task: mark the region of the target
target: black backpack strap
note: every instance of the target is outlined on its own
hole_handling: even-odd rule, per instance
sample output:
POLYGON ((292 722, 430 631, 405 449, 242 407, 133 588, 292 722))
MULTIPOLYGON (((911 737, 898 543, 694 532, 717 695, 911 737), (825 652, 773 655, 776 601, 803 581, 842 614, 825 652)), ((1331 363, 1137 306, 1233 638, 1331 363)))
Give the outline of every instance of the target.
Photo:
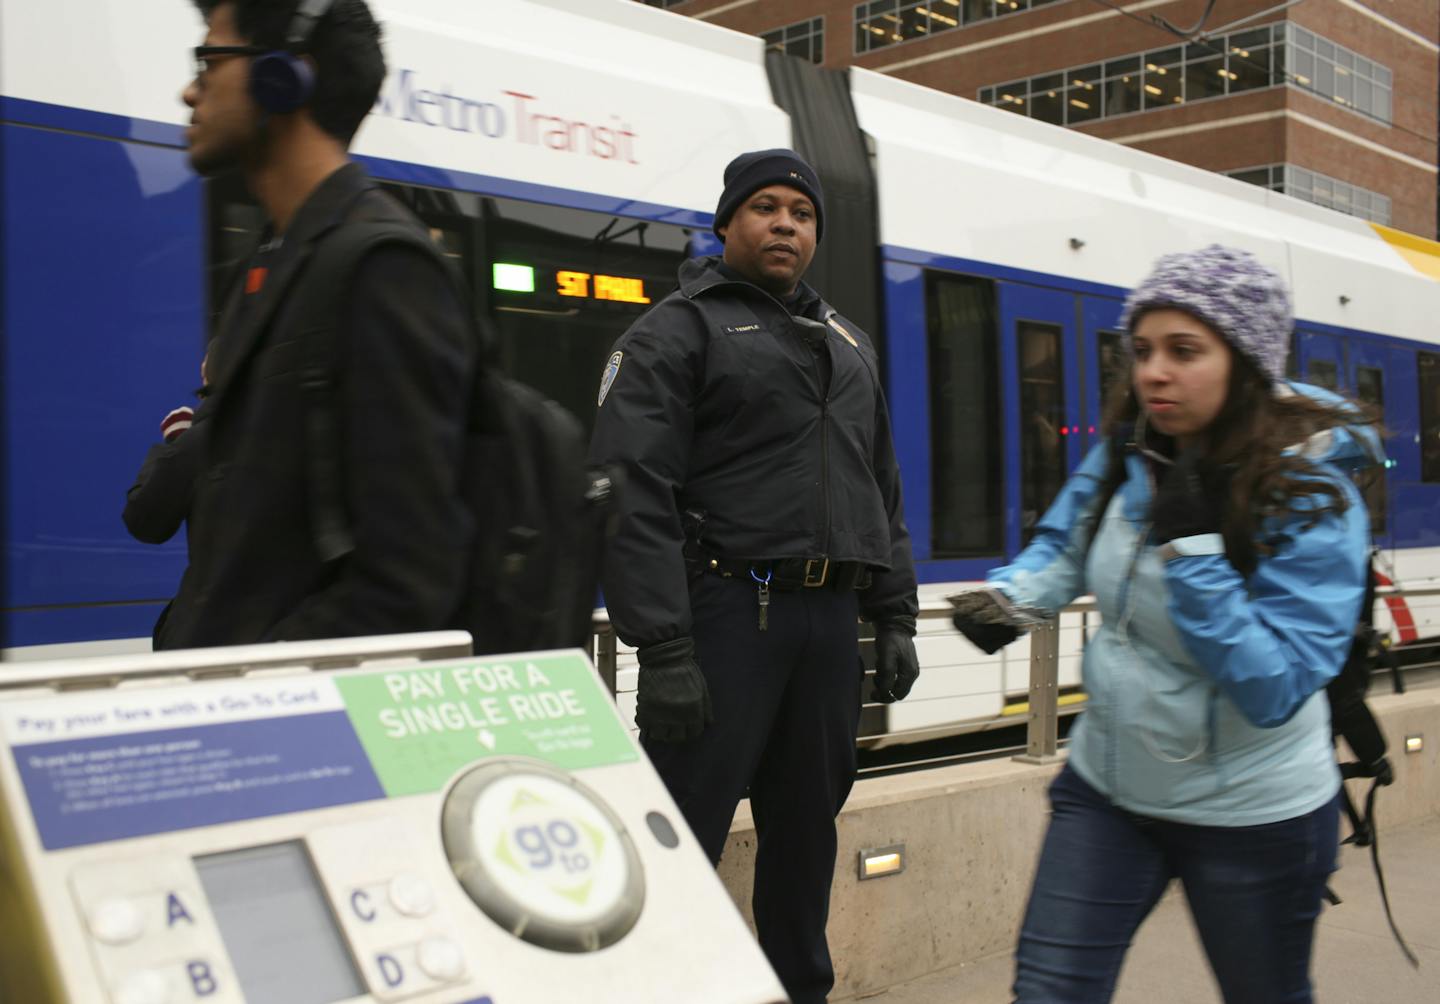
MULTIPOLYGON (((1374 818, 1376 795, 1380 787, 1387 785, 1393 780, 1387 764, 1385 773, 1376 777, 1366 796, 1363 820, 1363 825, 1369 837, 1372 861, 1387 921, 1393 936, 1405 957, 1414 968, 1419 968, 1419 961, 1402 936, 1393 918, 1378 848, 1378 833, 1374 818)), ((1347 812, 1355 812, 1347 794, 1346 799, 1347 812)), ((1363 846, 1362 841, 1356 840, 1356 845, 1363 846)))
POLYGON ((340 355, 338 328, 350 279, 363 256, 382 244, 399 244, 418 248, 445 265, 436 247, 414 224, 392 220, 346 223, 327 232, 318 243, 301 281, 301 296, 299 337, 301 358, 300 383, 305 408, 304 421, 307 477, 314 544, 323 563, 341 559, 356 549, 344 503, 336 377, 340 355))

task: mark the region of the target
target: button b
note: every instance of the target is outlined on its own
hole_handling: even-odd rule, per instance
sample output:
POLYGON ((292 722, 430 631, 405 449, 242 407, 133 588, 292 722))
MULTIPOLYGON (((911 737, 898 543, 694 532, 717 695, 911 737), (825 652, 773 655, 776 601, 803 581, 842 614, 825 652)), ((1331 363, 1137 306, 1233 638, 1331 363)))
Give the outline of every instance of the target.
POLYGON ((114 1004, 166 1004, 174 1000, 172 992, 171 981, 160 971, 149 969, 132 973, 125 978, 114 991, 114 1004))

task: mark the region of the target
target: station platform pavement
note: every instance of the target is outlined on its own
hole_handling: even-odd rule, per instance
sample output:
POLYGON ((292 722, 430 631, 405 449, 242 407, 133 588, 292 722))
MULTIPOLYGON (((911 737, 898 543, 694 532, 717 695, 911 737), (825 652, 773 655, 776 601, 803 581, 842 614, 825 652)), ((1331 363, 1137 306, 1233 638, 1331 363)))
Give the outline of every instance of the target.
MULTIPOLYGON (((1333 877, 1332 887, 1343 901, 1339 906, 1326 905, 1319 921, 1312 970, 1316 1004, 1440 1004, 1440 815, 1399 826, 1385 826, 1383 795, 1379 810, 1381 860, 1396 924, 1421 962, 1418 970, 1411 967, 1392 938, 1383 910, 1368 848, 1342 847, 1341 868, 1333 877)), ((1178 885, 1173 885, 1139 931, 1121 973, 1113 1004, 1216 1004, 1222 999, 1205 960, 1178 885)), ((869 1004, 1009 1004, 1013 967, 1008 950, 879 991, 831 1000, 869 1004)))

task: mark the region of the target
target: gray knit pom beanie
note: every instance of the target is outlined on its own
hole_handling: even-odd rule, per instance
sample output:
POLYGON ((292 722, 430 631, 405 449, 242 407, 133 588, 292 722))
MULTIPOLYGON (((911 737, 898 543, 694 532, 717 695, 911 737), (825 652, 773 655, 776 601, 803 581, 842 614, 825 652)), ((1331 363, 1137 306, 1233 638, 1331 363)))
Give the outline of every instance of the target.
POLYGON ((1120 321, 1129 350, 1134 327, 1143 313, 1155 309, 1173 308, 1183 310, 1209 325, 1235 349, 1245 355, 1274 385, 1283 382, 1293 320, 1291 298, 1282 278, 1248 252, 1215 244, 1197 251, 1168 254, 1158 259, 1151 273, 1127 298, 1120 321))

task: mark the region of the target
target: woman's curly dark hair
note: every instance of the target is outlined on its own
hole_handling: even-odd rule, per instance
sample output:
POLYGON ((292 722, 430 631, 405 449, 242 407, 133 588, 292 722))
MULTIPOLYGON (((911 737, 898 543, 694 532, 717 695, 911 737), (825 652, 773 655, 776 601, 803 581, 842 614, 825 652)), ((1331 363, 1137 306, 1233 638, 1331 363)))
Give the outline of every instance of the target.
MULTIPOLYGON (((1210 428, 1206 464, 1233 469, 1222 530, 1228 558, 1243 575, 1252 572, 1259 556, 1272 550, 1259 535, 1264 520, 1287 513, 1308 516, 1312 523, 1327 512, 1342 513, 1350 506, 1346 494, 1314 462, 1305 458, 1297 447, 1316 434, 1336 427, 1375 425, 1373 410, 1351 401, 1331 405, 1300 393, 1277 396, 1265 377, 1245 355, 1232 349, 1232 363, 1226 401, 1210 428)), ((1128 435, 1141 413, 1133 385, 1133 372, 1127 372, 1124 382, 1117 381, 1106 405, 1102 428, 1106 435, 1128 435)), ((1177 451, 1173 439, 1150 428, 1145 432, 1146 446, 1170 457, 1177 451)), ((1112 471, 1110 476, 1121 481, 1124 471, 1112 471)))

